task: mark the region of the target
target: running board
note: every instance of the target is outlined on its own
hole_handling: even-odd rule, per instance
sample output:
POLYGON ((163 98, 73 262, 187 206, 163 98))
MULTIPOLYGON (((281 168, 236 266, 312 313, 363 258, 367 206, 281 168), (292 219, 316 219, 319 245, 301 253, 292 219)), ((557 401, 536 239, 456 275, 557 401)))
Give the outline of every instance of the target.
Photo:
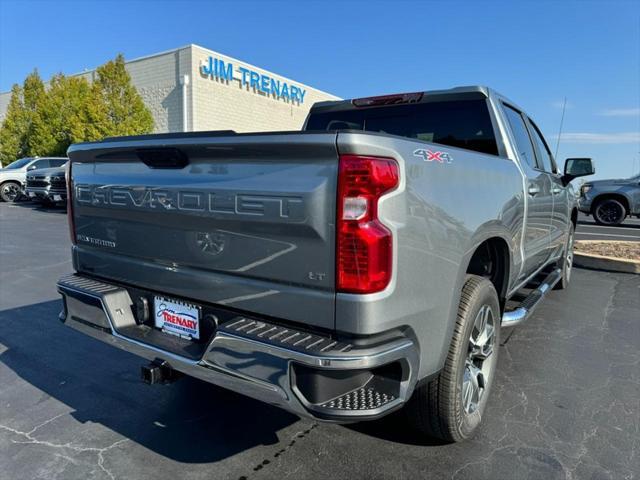
POLYGON ((513 310, 505 312, 502 317, 501 327, 510 327, 518 325, 527 320, 534 310, 549 291, 559 282, 562 277, 562 270, 559 267, 550 273, 537 288, 530 293, 522 302, 519 307, 513 310))

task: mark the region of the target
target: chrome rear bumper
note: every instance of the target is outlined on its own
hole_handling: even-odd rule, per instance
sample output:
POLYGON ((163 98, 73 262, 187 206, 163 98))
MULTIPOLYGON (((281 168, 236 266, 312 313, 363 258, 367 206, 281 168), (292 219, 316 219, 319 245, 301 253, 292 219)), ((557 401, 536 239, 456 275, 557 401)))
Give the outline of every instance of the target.
POLYGON ((282 408, 299 415, 332 421, 348 421, 378 418, 398 408, 411 396, 417 380, 419 351, 413 341, 398 332, 375 342, 346 342, 257 319, 239 316, 220 325, 200 358, 194 359, 184 357, 122 334, 129 328, 135 328, 136 322, 132 308, 133 303, 127 289, 78 274, 60 278, 57 288, 64 298, 64 310, 59 317, 65 324, 92 337, 149 360, 163 359, 175 370, 282 408))

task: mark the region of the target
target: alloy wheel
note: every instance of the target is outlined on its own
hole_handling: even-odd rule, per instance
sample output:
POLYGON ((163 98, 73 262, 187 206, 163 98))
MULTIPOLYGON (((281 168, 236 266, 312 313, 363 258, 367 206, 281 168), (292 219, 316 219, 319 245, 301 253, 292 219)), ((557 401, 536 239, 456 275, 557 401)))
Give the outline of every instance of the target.
POLYGON ((601 222, 607 224, 614 224, 618 222, 620 218, 624 213, 620 205, 616 203, 608 201, 605 201, 596 208, 596 214, 601 222))
POLYGON ((10 182, 2 186, 1 195, 3 200, 9 202, 13 202, 16 198, 20 192, 19 191, 19 186, 14 183, 10 182))
POLYGON ((493 365, 490 359, 494 352, 495 344, 495 318, 490 305, 483 305, 476 315, 469 340, 467 356, 463 376, 462 393, 462 402, 465 413, 470 414, 476 411, 489 383, 490 377, 493 373, 493 365))

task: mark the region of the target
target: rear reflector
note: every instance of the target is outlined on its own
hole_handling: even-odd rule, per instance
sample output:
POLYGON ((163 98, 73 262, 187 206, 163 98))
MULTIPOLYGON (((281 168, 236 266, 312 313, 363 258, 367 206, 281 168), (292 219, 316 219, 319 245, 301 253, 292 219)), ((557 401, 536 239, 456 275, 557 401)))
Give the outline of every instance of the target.
POLYGON ((339 162, 337 225, 337 288, 339 292, 354 293, 372 293, 384 289, 391 279, 392 265, 392 235, 389 229, 378 220, 378 200, 384 194, 397 187, 399 180, 399 172, 398 165, 393 159, 352 155, 341 155, 339 162))
POLYGON ((419 102, 423 96, 423 92, 416 92, 412 93, 398 94, 361 98, 352 100, 352 104, 357 107, 365 107, 389 105, 406 104, 419 102))

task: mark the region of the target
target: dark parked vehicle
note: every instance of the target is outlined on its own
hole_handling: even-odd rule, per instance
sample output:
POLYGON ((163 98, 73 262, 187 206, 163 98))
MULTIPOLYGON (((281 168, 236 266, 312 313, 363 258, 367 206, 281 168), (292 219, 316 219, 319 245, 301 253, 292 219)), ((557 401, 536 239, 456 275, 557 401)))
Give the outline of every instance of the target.
POLYGON ((315 419, 344 422, 375 419, 405 406, 413 426, 424 433, 455 442, 473 435, 483 416, 496 371, 500 329, 522 323, 552 288, 567 288, 571 277, 574 232, 578 213, 568 182, 594 171, 590 159, 568 160, 561 174, 539 129, 516 104, 482 86, 314 104, 302 132, 246 134, 203 132, 116 138, 69 148, 69 218, 75 274, 61 278, 57 286, 65 301, 61 321, 81 332, 150 360, 141 375, 149 383, 171 382, 182 372, 315 419), (539 280, 531 290, 521 291, 534 278, 539 280))
POLYGON ((59 167, 27 172, 25 193, 30 199, 47 205, 51 205, 66 202, 67 197, 65 173, 66 171, 66 163, 59 167))
POLYGON ((580 211, 593 217, 596 222, 601 225, 619 225, 629 216, 640 217, 640 174, 627 179, 600 180, 587 182, 581 186, 578 204, 580 211))

